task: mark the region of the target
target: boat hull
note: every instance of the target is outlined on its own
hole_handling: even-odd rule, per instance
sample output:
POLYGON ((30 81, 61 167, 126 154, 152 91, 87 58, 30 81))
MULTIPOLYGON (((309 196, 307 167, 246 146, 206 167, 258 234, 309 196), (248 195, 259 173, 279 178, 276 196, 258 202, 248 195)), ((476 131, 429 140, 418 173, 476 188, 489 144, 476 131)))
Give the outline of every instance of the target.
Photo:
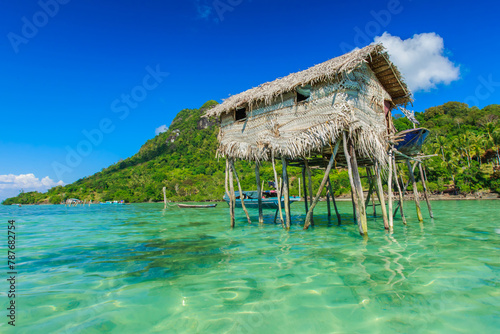
POLYGON ((178 207, 181 208, 214 208, 218 205, 217 204, 205 205, 194 205, 182 204, 178 204, 178 207))
MULTIPOLYGON (((262 208, 265 209, 278 209, 278 200, 277 198, 273 198, 271 199, 262 199, 262 208)), ((258 208, 258 199, 246 199, 245 198, 244 203, 247 208, 258 208)), ((295 202, 300 201, 300 198, 295 197, 291 197, 290 200, 291 205, 295 202)), ((236 199, 236 208, 242 208, 241 199, 236 199)), ((284 208, 284 199, 282 199, 281 202, 281 207, 284 208)), ((229 206, 229 202, 227 199, 226 202, 229 206)))

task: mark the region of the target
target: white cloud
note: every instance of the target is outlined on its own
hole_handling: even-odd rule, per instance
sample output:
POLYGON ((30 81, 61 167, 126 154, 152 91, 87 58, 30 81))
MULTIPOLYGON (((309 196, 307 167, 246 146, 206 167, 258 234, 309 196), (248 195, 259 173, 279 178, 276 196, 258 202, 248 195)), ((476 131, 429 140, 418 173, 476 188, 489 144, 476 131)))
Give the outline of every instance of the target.
POLYGON ((404 40, 397 36, 393 36, 386 32, 381 36, 375 37, 375 42, 384 44, 388 51, 394 63, 402 73, 408 86, 412 91, 427 90, 434 88, 439 84, 447 84, 459 79, 460 73, 459 65, 457 66, 445 56, 443 38, 435 33, 428 33, 416 34, 411 38, 404 40))
POLYGON ((63 181, 56 182, 48 177, 48 176, 41 179, 38 178, 32 173, 28 174, 24 174, 18 175, 11 174, 7 175, 0 175, 0 200, 10 197, 15 196, 22 190, 26 192, 32 191, 36 191, 43 192, 53 187, 60 185, 64 185, 63 181))
POLYGON ((163 125, 155 129, 155 133, 157 137, 158 135, 167 131, 168 131, 168 127, 165 125, 163 125))

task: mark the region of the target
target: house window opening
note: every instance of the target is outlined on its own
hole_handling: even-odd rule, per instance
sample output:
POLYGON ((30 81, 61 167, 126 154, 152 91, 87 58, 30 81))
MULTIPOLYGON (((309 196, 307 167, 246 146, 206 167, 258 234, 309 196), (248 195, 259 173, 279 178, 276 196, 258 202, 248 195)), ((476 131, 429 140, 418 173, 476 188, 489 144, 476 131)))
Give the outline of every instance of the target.
POLYGON ((247 118, 246 109, 247 108, 237 108, 235 112, 235 121, 245 120, 247 118))
POLYGON ((296 88, 296 103, 307 102, 310 100, 311 92, 311 86, 309 85, 305 86, 296 88))

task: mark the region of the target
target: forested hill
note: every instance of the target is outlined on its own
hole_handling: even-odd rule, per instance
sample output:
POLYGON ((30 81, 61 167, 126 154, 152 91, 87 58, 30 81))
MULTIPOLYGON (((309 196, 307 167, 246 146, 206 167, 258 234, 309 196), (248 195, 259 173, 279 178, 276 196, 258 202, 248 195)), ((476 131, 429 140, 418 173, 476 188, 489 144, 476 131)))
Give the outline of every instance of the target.
MULTIPOLYGON (((52 188, 46 193, 30 192, 5 200, 3 204, 59 203, 69 198, 75 198, 88 201, 124 200, 130 202, 162 201, 163 197, 162 188, 166 186, 168 199, 174 201, 193 201, 220 200, 224 192, 224 160, 218 161, 215 157, 219 127, 216 120, 202 117, 206 110, 218 102, 209 101, 199 109, 186 109, 179 112, 167 131, 146 142, 136 155, 113 165, 91 176, 79 180, 69 185, 52 188)), ((468 193, 490 189, 500 193, 499 149, 500 145, 500 105, 491 105, 481 109, 456 102, 449 102, 444 105, 430 108, 416 115, 422 126, 431 130, 431 134, 424 147, 424 153, 440 155, 426 162, 430 190, 434 192, 450 191, 468 193)), ((254 174, 250 164, 245 162, 238 162, 237 166, 244 189, 254 189, 254 174)), ((336 171, 331 173, 336 195, 349 192, 349 183, 346 171, 336 171)), ((399 131, 413 127, 411 123, 405 118, 395 115, 395 124, 399 131)), ((300 176, 300 170, 291 168, 291 179, 292 194, 298 194, 298 182, 296 176, 300 176)), ((273 180, 272 168, 264 163, 262 170, 262 180, 273 180)), ((313 183, 319 183, 322 176, 318 172, 313 178, 313 183)))

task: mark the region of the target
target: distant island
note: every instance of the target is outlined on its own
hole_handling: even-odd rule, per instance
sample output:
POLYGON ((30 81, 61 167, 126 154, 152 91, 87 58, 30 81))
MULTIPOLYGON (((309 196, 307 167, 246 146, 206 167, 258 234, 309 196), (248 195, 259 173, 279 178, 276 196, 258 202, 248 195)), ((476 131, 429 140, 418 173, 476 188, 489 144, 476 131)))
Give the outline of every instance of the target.
MULTIPOLYGON (((200 109, 185 109, 179 112, 167 131, 147 141, 135 155, 108 167, 97 173, 68 185, 55 187, 45 193, 33 192, 22 192, 18 196, 4 200, 1 204, 58 204, 72 198, 88 202, 100 202, 120 200, 130 203, 163 201, 162 187, 166 187, 167 198, 172 201, 220 201, 224 194, 224 176, 225 162, 215 157, 219 127, 218 120, 204 117, 206 111, 218 103, 214 101, 208 101, 200 109)), ((481 109, 457 102, 450 102, 415 113, 422 127, 430 129, 431 133, 423 149, 424 154, 439 155, 425 162, 429 189, 434 194, 472 195, 487 192, 500 193, 500 105, 494 104, 481 109)), ((332 182, 336 196, 349 194, 350 188, 347 171, 335 170, 332 174, 332 182)), ((252 164, 240 160, 235 167, 241 171, 243 189, 255 189, 252 164)), ((290 168, 291 195, 299 195, 298 179, 301 172, 298 168, 290 168)), ((412 123, 401 115, 394 115, 394 123, 399 132, 413 127, 412 123)), ((262 180, 274 180, 272 167, 265 163, 261 169, 262 180)), ((313 175, 314 189, 318 188, 322 174, 313 175)))

